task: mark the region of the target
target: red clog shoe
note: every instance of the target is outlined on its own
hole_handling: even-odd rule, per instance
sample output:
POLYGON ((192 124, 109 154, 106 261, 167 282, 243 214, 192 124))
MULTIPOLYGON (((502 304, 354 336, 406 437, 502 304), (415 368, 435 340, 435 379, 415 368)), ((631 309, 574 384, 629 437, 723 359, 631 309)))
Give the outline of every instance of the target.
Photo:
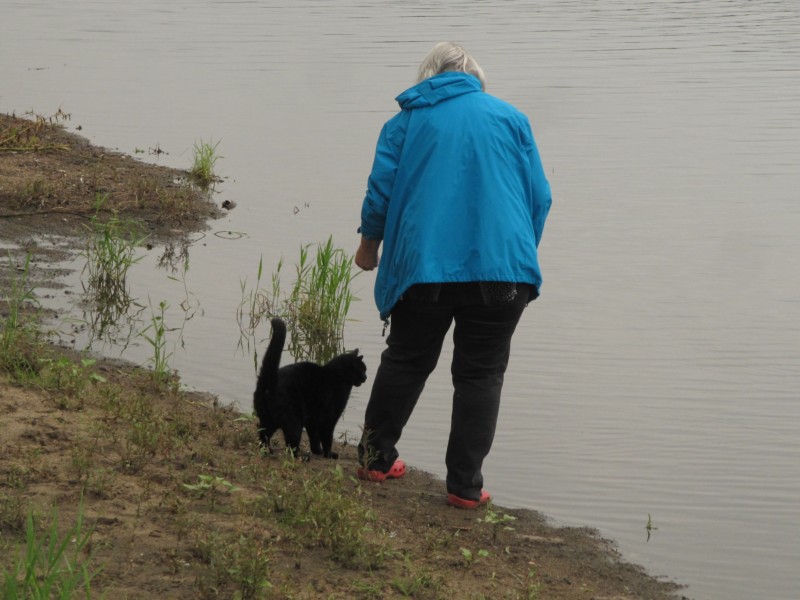
POLYGON ((482 490, 481 495, 479 500, 475 500, 462 498, 454 494, 448 494, 446 501, 448 505, 464 509, 473 509, 486 504, 491 500, 491 495, 486 490, 482 490))
POLYGON ((388 479, 399 479, 405 475, 405 462, 397 458, 388 472, 384 472, 377 470, 369 470, 363 467, 359 468, 357 471, 357 475, 359 479, 377 482, 382 482, 388 479))

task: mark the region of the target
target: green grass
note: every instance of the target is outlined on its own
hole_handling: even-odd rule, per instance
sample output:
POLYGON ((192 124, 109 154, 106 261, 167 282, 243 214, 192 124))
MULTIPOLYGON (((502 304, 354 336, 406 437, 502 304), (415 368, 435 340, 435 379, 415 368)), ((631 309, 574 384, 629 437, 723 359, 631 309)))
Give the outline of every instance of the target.
POLYGON ((136 256, 137 250, 144 242, 146 238, 141 224, 134 220, 124 219, 113 213, 110 217, 101 216, 105 205, 108 199, 108 195, 97 195, 95 203, 95 213, 91 218, 82 255, 85 259, 82 275, 83 299, 90 306, 91 321, 90 326, 92 338, 108 339, 116 335, 124 322, 128 321, 132 310, 140 312, 141 308, 135 302, 130 293, 128 278, 129 270, 142 258, 136 256))
POLYGON ((30 282, 30 255, 26 256, 24 264, 18 268, 9 254, 8 259, 8 272, 12 273, 9 286, 0 295, 0 300, 6 307, 6 317, 0 317, 0 369, 9 373, 17 380, 22 380, 38 373, 40 365, 41 339, 39 328, 39 305, 35 295, 35 288, 30 282))
MULTIPOLYGON (((323 244, 318 244, 313 259, 311 253, 312 244, 301 246, 299 260, 295 267, 294 283, 288 292, 284 291, 281 280, 284 261, 280 260, 271 278, 271 291, 261 288, 263 272, 263 259, 259 262, 255 288, 250 290, 245 281, 241 283, 242 299, 237 314, 241 333, 239 346, 250 348, 251 343, 255 344, 255 332, 263 321, 276 316, 282 317, 286 323, 289 334, 287 348, 296 361, 308 360, 319 363, 326 362, 344 350, 344 326, 351 303, 357 299, 351 291, 351 283, 358 273, 353 274, 353 258, 340 248, 334 247, 332 236, 323 244)), ((254 355, 254 365, 258 368, 256 348, 254 355)))
POLYGON ((216 152, 220 142, 213 143, 213 139, 209 142, 203 142, 201 138, 200 143, 195 143, 193 149, 193 163, 190 169, 190 173, 202 186, 207 187, 218 180, 215 170, 215 166, 218 159, 223 158, 216 152))
POLYGON ((89 559, 82 555, 89 544, 93 531, 84 529, 82 508, 79 508, 75 523, 63 534, 59 533, 57 511, 53 511, 51 522, 48 530, 41 535, 37 530, 33 513, 29 509, 26 525, 26 537, 24 547, 19 550, 19 557, 13 567, 3 571, 2 582, 2 597, 6 600, 31 600, 72 599, 80 595, 91 599, 91 581, 97 572, 90 572, 88 567, 89 559))

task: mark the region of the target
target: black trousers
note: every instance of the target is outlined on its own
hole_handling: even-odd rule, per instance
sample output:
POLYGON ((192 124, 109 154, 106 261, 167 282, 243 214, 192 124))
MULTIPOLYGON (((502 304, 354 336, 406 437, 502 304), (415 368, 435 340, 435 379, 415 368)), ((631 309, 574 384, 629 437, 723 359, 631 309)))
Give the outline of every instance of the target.
POLYGON ((418 400, 428 377, 437 364, 445 337, 453 321, 455 325, 453 334, 454 350, 451 371, 454 389, 450 432, 446 458, 448 492, 469 499, 479 499, 483 484, 482 465, 490 450, 494 438, 504 376, 509 358, 511 339, 525 306, 537 294, 532 286, 518 284, 514 293, 493 298, 479 282, 464 284, 435 284, 433 290, 427 286, 413 286, 392 310, 390 334, 377 371, 366 410, 363 437, 359 449, 360 460, 370 468, 387 472, 398 457, 396 446, 418 400))

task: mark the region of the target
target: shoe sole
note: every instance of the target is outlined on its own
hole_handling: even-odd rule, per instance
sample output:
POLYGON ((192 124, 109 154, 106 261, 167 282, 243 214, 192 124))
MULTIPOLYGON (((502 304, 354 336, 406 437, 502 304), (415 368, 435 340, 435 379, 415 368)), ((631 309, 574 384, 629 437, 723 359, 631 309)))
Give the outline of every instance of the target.
POLYGON ((474 509, 480 506, 486 505, 491 499, 491 495, 483 489, 479 500, 474 500, 462 498, 454 494, 448 494, 446 502, 450 506, 463 509, 474 509))

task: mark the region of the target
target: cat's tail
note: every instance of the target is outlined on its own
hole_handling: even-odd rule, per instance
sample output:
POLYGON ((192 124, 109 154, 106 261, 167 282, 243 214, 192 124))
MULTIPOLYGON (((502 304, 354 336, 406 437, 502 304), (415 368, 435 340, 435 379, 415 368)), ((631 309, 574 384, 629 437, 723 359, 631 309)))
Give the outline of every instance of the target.
POLYGON ((286 326, 282 319, 276 317, 271 320, 272 330, 271 339, 263 358, 261 367, 258 375, 256 389, 254 395, 254 407, 257 415, 262 416, 265 401, 268 395, 274 394, 277 387, 278 371, 286 336, 286 326))

